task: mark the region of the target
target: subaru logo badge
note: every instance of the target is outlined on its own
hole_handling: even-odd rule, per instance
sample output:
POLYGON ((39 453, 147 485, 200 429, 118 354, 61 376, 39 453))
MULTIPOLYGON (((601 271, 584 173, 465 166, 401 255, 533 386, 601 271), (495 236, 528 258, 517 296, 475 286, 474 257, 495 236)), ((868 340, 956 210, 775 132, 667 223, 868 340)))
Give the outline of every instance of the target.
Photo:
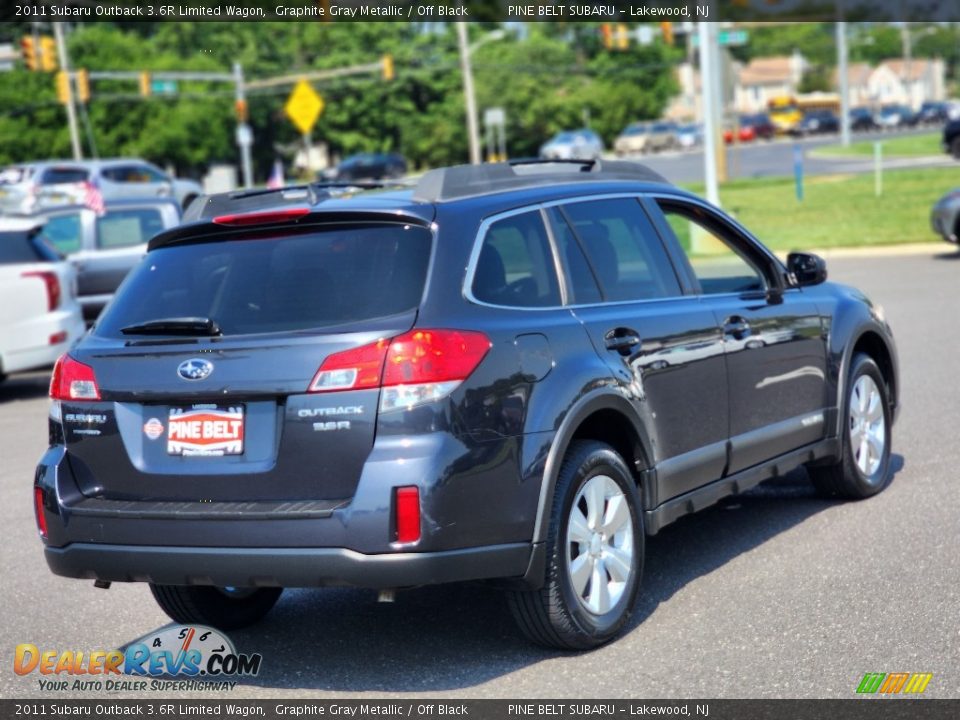
POLYGON ((195 358, 183 362, 179 365, 177 371, 180 377, 186 380, 200 380, 204 379, 210 375, 214 368, 213 364, 205 360, 195 358))

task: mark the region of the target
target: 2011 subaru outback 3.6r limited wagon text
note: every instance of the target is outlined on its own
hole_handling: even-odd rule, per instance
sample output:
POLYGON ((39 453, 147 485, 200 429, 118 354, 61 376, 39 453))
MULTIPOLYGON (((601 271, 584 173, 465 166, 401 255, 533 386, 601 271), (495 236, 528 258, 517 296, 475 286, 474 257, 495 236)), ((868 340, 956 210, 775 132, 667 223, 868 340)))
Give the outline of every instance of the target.
POLYGON ((193 205, 184 225, 159 234, 91 332, 57 364, 51 386, 50 446, 36 470, 35 507, 48 565, 56 574, 100 581, 148 581, 159 604, 174 620, 233 628, 253 623, 269 611, 285 587, 344 585, 385 590, 455 581, 495 579, 506 589, 518 624, 531 639, 549 646, 582 650, 610 640, 624 624, 638 595, 646 539, 670 521, 802 465, 823 493, 850 498, 871 497, 890 482, 891 429, 898 405, 897 353, 882 311, 855 289, 827 282, 822 259, 795 253, 783 264, 729 216, 632 163, 586 161, 499 164, 431 170, 413 188, 365 190, 316 186, 205 197, 193 205))

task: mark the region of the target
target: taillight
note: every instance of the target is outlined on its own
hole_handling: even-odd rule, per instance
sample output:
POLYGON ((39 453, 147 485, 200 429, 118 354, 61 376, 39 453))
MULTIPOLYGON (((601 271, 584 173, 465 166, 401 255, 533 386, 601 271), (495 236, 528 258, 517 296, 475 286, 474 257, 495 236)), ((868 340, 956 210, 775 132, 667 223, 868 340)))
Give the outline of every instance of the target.
POLYGON ((52 400, 97 400, 101 398, 94 372, 91 367, 76 360, 67 354, 63 354, 56 362, 51 379, 49 394, 52 400))
POLYGON ((62 293, 60 281, 58 276, 55 272, 49 271, 28 271, 21 273, 21 277, 35 277, 40 279, 44 282, 47 295, 48 307, 48 312, 56 309, 60 304, 62 293))
POLYGON ((214 217, 212 222, 220 225, 243 226, 280 223, 297 220, 310 213, 310 209, 305 207, 295 207, 274 211, 243 213, 223 215, 214 217))
POLYGON ((385 411, 408 407, 442 398, 451 392, 474 371, 491 347, 491 342, 482 332, 428 329, 411 331, 391 340, 382 339, 370 344, 331 355, 322 364, 309 387, 308 392, 325 392, 382 387, 380 410, 385 411))
POLYGON ((42 538, 47 538, 47 525, 44 510, 44 498, 42 488, 34 486, 35 514, 37 526, 42 538))
POLYGON ((319 369, 309 388, 309 392, 325 392, 355 389, 365 389, 379 387, 386 353, 389 346, 389 340, 381 339, 374 343, 355 348, 328 356, 319 369))
POLYGON ((411 543, 420 540, 421 531, 419 490, 415 485, 395 488, 395 513, 396 543, 411 543))
POLYGON ((491 347, 491 342, 483 333, 453 330, 414 330, 396 338, 391 342, 385 364, 380 407, 381 411, 405 408, 440 399, 450 393, 474 371, 491 347))

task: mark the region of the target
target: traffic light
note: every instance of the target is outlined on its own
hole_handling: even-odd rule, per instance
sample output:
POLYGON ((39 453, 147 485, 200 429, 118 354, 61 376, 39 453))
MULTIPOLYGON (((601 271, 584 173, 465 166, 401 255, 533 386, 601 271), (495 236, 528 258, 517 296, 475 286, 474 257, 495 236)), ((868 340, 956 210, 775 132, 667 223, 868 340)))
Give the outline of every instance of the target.
POLYGON ((382 61, 382 71, 383 79, 387 81, 392 81, 395 77, 394 63, 392 55, 388 54, 383 56, 382 61))
POLYGON ((608 50, 613 48, 613 31, 610 23, 604 23, 601 27, 601 37, 603 46, 608 50))
POLYGON ((616 25, 616 46, 618 50, 627 50, 629 47, 629 38, 627 26, 621 23, 616 25))
POLYGON ((248 105, 246 99, 237 99, 235 102, 235 112, 238 123, 246 123, 248 119, 248 105))
POLYGON ((85 69, 79 69, 76 73, 77 95, 80 102, 87 103, 90 98, 89 72, 85 69))
POLYGON ((50 36, 41 36, 40 41, 40 52, 41 50, 40 66, 43 71, 55 71, 58 66, 58 62, 54 38, 50 36))
POLYGON ((70 102, 70 85, 69 76, 66 71, 60 70, 56 75, 56 88, 57 98, 59 102, 65 105, 70 102))
POLYGON ((140 95, 144 97, 149 97, 151 94, 151 77, 149 72, 144 71, 140 73, 139 80, 139 87, 140 95))
POLYGON ((26 68, 31 71, 38 70, 37 55, 37 49, 32 36, 24 36, 21 40, 21 54, 26 68))
POLYGON ((675 42, 674 37, 673 22, 665 21, 661 23, 661 32, 664 42, 668 45, 673 46, 675 42))

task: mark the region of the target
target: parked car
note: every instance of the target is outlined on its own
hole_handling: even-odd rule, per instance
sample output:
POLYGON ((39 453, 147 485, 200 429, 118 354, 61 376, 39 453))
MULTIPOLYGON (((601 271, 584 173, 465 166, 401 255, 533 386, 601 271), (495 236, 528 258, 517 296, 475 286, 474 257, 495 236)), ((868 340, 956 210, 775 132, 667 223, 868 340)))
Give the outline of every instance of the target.
POLYGON ((45 207, 70 204, 85 204, 91 184, 97 189, 104 200, 157 197, 173 198, 184 209, 203 193, 201 186, 193 180, 172 178, 154 165, 143 160, 118 158, 105 160, 38 162, 9 166, 0 172, 0 212, 11 214, 26 214, 45 207))
POLYGON ((679 126, 676 133, 677 144, 680 148, 687 149, 698 147, 703 143, 703 130, 701 125, 693 123, 679 126))
POLYGON ((951 155, 956 159, 960 160, 960 117, 959 117, 948 122, 944 127, 942 139, 942 144, 944 151, 951 155))
POLYGON ((832 111, 826 110, 815 110, 806 112, 798 125, 791 134, 802 136, 817 134, 837 133, 840 129, 840 123, 839 119, 832 111))
POLYGON ((360 153, 348 157, 331 170, 323 173, 323 179, 341 181, 372 181, 399 178, 406 174, 408 168, 406 160, 399 153, 360 153))
POLYGON ((882 310, 856 289, 828 282, 823 259, 795 252, 783 263, 733 218, 639 164, 593 160, 559 165, 546 160, 429 170, 413 188, 341 195, 254 191, 211 196, 195 221, 159 234, 89 335, 58 363, 51 384, 50 446, 33 476, 35 509, 47 563, 56 575, 108 582, 148 581, 160 606, 176 621, 229 629, 252 624, 269 612, 285 587, 351 585, 384 591, 445 582, 500 579, 521 629, 536 643, 582 650, 611 640, 626 623, 639 591, 646 537, 680 517, 803 465, 824 494, 861 499, 883 491, 891 477, 891 432, 901 396, 896 348, 882 310), (704 237, 712 252, 691 252, 690 236, 704 237))
POLYGON ((916 115, 918 123, 928 125, 940 124, 948 120, 950 107, 949 103, 941 101, 927 101, 922 103, 920 108, 916 115))
POLYGON ((876 117, 876 121, 881 128, 886 130, 893 129, 899 129, 916 126, 918 120, 917 115, 905 105, 893 104, 882 106, 879 113, 876 117))
POLYGON ((40 231, 44 220, 37 218, 0 218, 0 381, 11 373, 50 366, 79 339, 85 330, 76 296, 76 278, 74 269, 43 241, 40 231))
POLYGON ((571 131, 562 131, 552 138, 540 148, 540 157, 545 159, 562 160, 599 159, 604 149, 602 140, 595 132, 589 129, 582 129, 571 131))
POLYGON ((960 188, 956 188, 943 196, 933 207, 931 213, 931 225, 934 231, 943 237, 945 241, 955 244, 960 244, 960 188))
POLYGON ((739 123, 739 131, 741 141, 751 141, 755 139, 772 140, 776 133, 776 129, 769 117, 766 113, 757 113, 741 116, 739 123))
POLYGON ((630 154, 658 152, 678 148, 677 133, 678 127, 676 123, 664 121, 649 123, 634 123, 630 125, 616 138, 614 148, 616 153, 621 156, 630 154))
POLYGON ((78 276, 79 298, 85 321, 93 322, 110 299, 131 268, 139 262, 145 253, 149 239, 155 235, 178 224, 181 210, 175 200, 163 198, 153 199, 143 198, 131 200, 112 200, 105 203, 105 212, 101 216, 89 207, 73 205, 44 208, 35 215, 45 221, 39 235, 66 258, 75 268, 78 276))
POLYGON ((862 132, 878 130, 880 127, 874 117, 874 113, 870 108, 864 107, 854 107, 849 112, 850 131, 857 132, 862 132))

